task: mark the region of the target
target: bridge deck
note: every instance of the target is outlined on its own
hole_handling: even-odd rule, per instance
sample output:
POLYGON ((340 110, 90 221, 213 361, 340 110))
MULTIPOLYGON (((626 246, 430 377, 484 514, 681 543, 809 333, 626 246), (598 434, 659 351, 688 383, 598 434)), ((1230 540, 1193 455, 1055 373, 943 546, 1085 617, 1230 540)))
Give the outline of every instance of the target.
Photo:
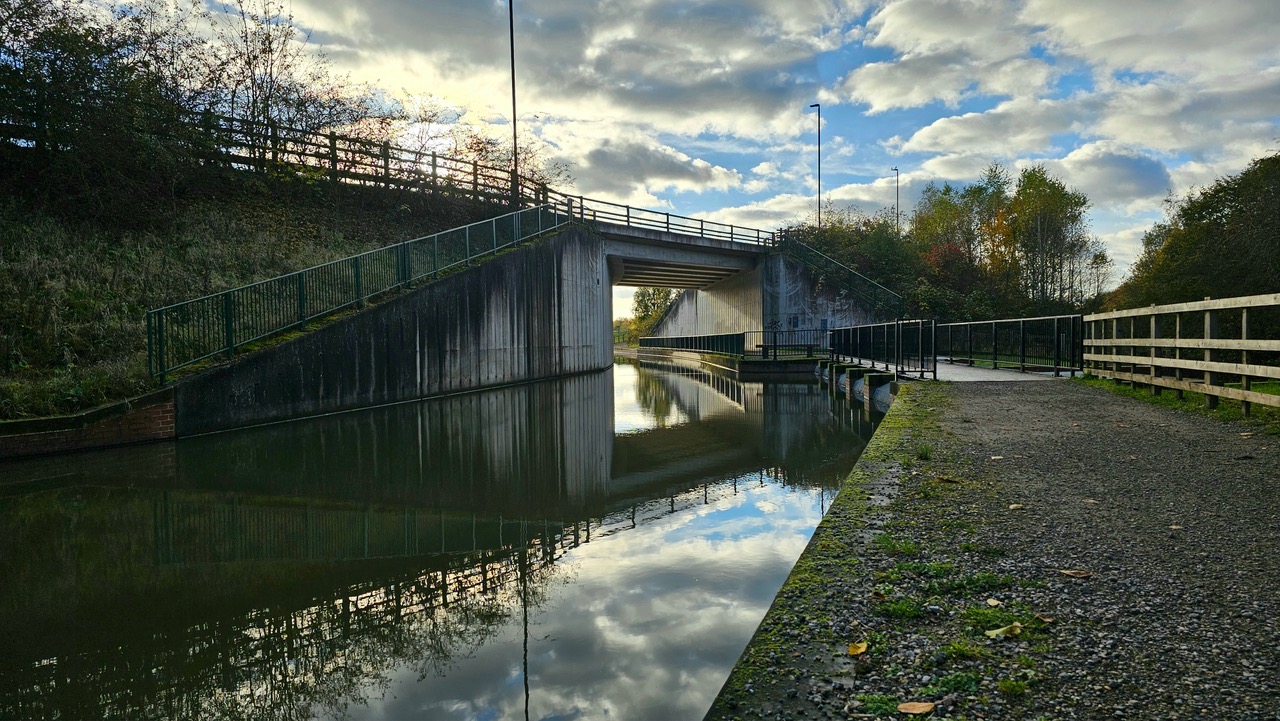
POLYGON ((953 718, 1272 718, 1280 685, 1280 561, 1280 440, 1256 427, 1187 414, 1069 381, 1053 383, 909 384, 891 410, 769 612, 707 718, 841 714, 854 701, 872 696, 939 703, 938 715, 953 718), (1016 638, 994 640, 983 634, 1016 621, 1024 625, 1016 638), (970 677, 983 689, 977 693, 941 688, 938 678, 964 686, 970 677), (850 643, 870 639, 872 648, 858 659, 843 652, 850 643), (883 528, 892 542, 866 540, 883 528))

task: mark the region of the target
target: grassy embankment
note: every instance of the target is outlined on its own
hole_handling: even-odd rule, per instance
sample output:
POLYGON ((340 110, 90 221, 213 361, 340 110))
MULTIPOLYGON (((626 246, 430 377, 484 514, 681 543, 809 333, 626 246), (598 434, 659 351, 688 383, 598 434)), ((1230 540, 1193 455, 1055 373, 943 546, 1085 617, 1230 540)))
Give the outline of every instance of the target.
POLYGON ((275 177, 227 171, 202 179, 201 192, 189 194, 155 217, 131 218, 129 223, 95 221, 111 213, 75 212, 12 198, 0 204, 0 420, 67 414, 134 395, 156 386, 146 372, 145 310, 201 296, 470 222, 498 213, 470 201, 435 198, 402 190, 333 185, 301 177, 275 177))

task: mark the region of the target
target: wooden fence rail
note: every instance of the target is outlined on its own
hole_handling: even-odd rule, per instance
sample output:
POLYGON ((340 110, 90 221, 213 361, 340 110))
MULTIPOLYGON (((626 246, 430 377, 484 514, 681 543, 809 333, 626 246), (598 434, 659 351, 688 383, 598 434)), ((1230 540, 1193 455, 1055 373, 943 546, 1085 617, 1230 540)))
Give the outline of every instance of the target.
POLYGON ((1253 403, 1280 407, 1280 391, 1269 393, 1253 389, 1257 383, 1267 383, 1270 390, 1280 381, 1280 293, 1155 306, 1085 316, 1084 358, 1086 370, 1097 376, 1149 386, 1155 394, 1164 388, 1205 394, 1209 407, 1215 407, 1221 397, 1240 401, 1247 416, 1253 403))

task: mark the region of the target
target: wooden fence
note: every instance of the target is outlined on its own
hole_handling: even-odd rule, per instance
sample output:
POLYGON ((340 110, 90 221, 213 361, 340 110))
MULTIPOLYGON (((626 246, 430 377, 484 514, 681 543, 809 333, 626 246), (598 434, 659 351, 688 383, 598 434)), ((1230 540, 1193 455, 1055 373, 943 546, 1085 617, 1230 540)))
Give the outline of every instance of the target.
MULTIPOLYGON (((194 159, 259 172, 289 172, 314 175, 338 182, 407 189, 469 197, 484 201, 508 203, 512 200, 512 171, 426 150, 407 149, 388 142, 332 132, 316 132, 279 124, 211 114, 192 115, 185 121, 180 144, 186 145, 194 159)), ((0 139, 21 147, 63 149, 50 130, 38 121, 11 110, 0 112, 0 139)), ((536 203, 547 203, 547 187, 524 176, 520 180, 520 197, 536 203)))
POLYGON ((1085 316, 1084 359, 1086 370, 1094 375, 1149 386, 1155 394, 1164 388, 1205 394, 1209 407, 1215 407, 1221 397, 1240 401, 1247 416, 1253 403, 1280 407, 1280 293, 1155 306, 1085 316))

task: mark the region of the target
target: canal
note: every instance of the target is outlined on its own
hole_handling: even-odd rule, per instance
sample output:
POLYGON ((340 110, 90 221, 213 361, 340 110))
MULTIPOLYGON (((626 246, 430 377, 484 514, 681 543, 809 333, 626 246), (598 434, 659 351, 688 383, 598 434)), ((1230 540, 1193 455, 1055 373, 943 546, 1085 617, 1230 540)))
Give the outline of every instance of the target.
POLYGON ((595 719, 699 718, 705 713, 874 428, 862 409, 832 398, 818 385, 741 383, 694 369, 621 362, 603 373, 151 445, 0 464, 0 719, 595 719))

